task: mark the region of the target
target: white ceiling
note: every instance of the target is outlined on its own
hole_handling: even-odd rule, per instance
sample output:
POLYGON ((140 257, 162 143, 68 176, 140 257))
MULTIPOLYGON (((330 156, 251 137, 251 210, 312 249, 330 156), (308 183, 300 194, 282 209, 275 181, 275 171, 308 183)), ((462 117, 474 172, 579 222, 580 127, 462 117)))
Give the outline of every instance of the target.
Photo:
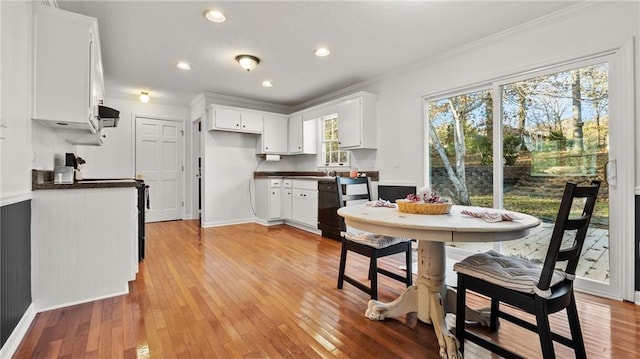
POLYGON ((303 103, 393 71, 414 66, 444 52, 572 5, 575 1, 273 1, 242 1, 220 2, 198 1, 130 1, 58 0, 59 8, 97 18, 99 23, 107 96, 136 98, 141 90, 149 91, 154 101, 186 104, 202 91, 295 107, 303 103), (260 57, 262 63, 254 70, 247 73, 235 62, 235 55, 246 53, 260 57), (223 23, 212 23, 203 18, 203 11, 214 8, 226 13, 227 21, 223 23), (319 59, 312 52, 320 45, 328 46, 332 55, 319 59), (193 69, 187 72, 174 67, 180 60, 189 62, 193 69), (274 88, 265 88, 260 85, 266 79, 274 81, 274 88))

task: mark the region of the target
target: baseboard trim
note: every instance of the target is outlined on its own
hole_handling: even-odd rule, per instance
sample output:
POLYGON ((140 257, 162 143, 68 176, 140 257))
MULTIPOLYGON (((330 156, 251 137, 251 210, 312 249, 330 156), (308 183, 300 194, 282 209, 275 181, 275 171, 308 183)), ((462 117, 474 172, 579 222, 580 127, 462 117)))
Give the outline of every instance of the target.
POLYGON ((640 305, 640 291, 636 291, 634 297, 634 302, 636 305, 640 305))
POLYGON ((202 222, 201 227, 205 228, 218 227, 224 226, 241 224, 254 223, 256 222, 255 218, 251 218, 249 219, 244 219, 229 221, 204 222, 202 222))
POLYGON ((37 313, 33 304, 33 302, 27 309, 22 317, 5 343, 0 350, 0 358, 11 358, 14 354, 18 348, 31 325, 37 313))
POLYGON ((309 226, 292 221, 284 220, 284 224, 303 230, 314 234, 321 235, 322 231, 316 228, 309 227, 309 226))
POLYGON ((96 297, 84 299, 72 302, 65 303, 44 307, 38 308, 37 311, 38 313, 72 306, 101 300, 129 294, 128 283, 123 291, 118 292, 96 297))

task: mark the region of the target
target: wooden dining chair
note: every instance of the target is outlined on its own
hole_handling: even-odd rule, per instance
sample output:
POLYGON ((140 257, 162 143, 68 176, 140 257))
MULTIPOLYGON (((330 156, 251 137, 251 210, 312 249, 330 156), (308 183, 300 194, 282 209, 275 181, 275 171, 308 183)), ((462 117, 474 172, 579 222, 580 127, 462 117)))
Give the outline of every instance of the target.
MULTIPOLYGON (((458 276, 457 301, 457 313, 465 313, 465 291, 469 290, 491 298, 490 330, 495 332, 498 328, 498 317, 525 328, 538 334, 544 359, 555 358, 553 343, 555 341, 574 349, 576 358, 587 358, 580 326, 573 288, 573 282, 580 255, 594 208, 601 181, 592 181, 590 185, 579 186, 570 182, 566 184, 544 263, 542 267, 523 259, 504 256, 493 251, 471 255, 453 266, 458 276), (551 314, 566 309, 571 334, 570 338, 551 332, 548 318, 551 314), (536 325, 517 316, 500 311, 500 302, 536 316, 536 325), (566 262, 564 270, 556 268, 557 262, 566 262)), ((456 336, 460 344, 460 352, 464 351, 464 341, 468 340, 505 358, 522 358, 516 354, 465 329, 465 319, 463 314, 456 317, 456 336)))
MULTIPOLYGON (((342 245, 337 288, 342 290, 344 281, 348 282, 371 296, 371 299, 378 299, 378 289, 377 274, 379 273, 391 278, 405 283, 407 287, 412 285, 412 256, 411 239, 404 238, 383 236, 366 232, 348 231, 343 219, 340 216, 342 229, 341 235, 342 245), (370 281, 370 287, 345 273, 348 250, 368 257, 370 261, 368 277, 370 281), (377 259, 398 253, 405 253, 406 263, 406 271, 404 276, 378 267, 377 259)), ((371 200, 368 178, 364 177, 354 178, 336 177, 339 201, 340 206, 359 204, 371 200), (351 194, 348 188, 359 184, 362 188, 366 188, 366 192, 360 191, 356 194, 351 194)))

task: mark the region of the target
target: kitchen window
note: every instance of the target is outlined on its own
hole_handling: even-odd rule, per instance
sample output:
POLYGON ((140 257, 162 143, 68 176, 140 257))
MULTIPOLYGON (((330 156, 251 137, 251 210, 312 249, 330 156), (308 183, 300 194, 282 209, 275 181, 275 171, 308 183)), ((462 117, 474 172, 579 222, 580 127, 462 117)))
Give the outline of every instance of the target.
POLYGON ((320 166, 329 167, 336 167, 340 166, 347 167, 349 166, 349 152, 341 150, 339 147, 338 136, 338 118, 337 114, 333 114, 321 118, 322 134, 322 149, 321 153, 320 166))

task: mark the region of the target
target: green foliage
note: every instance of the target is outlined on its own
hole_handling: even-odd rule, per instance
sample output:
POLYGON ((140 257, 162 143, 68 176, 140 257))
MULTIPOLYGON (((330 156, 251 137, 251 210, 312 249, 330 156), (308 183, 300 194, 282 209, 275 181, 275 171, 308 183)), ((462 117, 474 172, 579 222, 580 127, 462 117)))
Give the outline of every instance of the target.
MULTIPOLYGON (((559 198, 537 197, 533 194, 529 196, 517 195, 513 195, 506 193, 504 199, 504 208, 510 210, 528 214, 537 217, 546 222, 553 222, 557 216, 560 202, 559 198)), ((592 220, 592 225, 597 225, 599 226, 608 224, 609 211, 608 202, 599 199, 596 203, 592 220)), ((472 205, 490 208, 493 207, 492 200, 492 196, 472 196, 472 205)))
POLYGON ((503 153, 506 165, 515 165, 517 159, 519 155, 519 149, 522 142, 521 138, 517 135, 513 134, 505 135, 503 142, 503 153))
POLYGON ((493 162, 493 149, 492 140, 486 136, 477 134, 472 138, 472 142, 469 147, 470 151, 469 150, 470 154, 478 154, 480 160, 480 164, 486 166, 490 166, 493 162))

